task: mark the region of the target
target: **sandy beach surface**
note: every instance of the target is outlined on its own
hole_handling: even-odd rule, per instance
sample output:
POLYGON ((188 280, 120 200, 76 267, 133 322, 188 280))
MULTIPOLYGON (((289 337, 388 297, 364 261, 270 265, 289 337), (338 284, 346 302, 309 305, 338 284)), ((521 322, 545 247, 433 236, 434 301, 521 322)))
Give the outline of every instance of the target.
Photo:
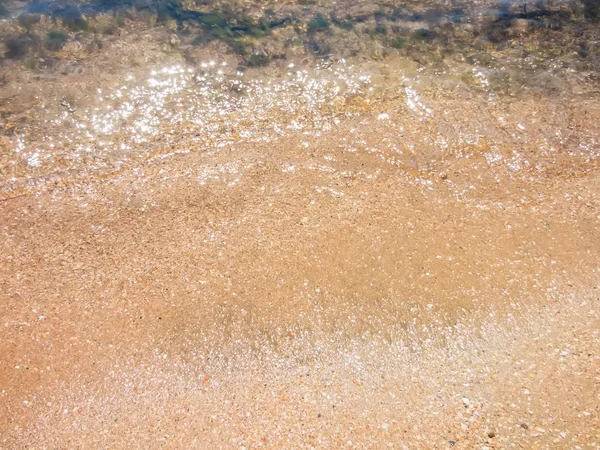
POLYGON ((512 47, 488 49, 495 62, 475 63, 461 54, 446 57, 441 65, 395 47, 383 57, 310 57, 290 55, 265 67, 240 67, 238 58, 212 42, 201 48, 197 61, 172 46, 184 46, 165 25, 135 29, 133 20, 127 32, 108 36, 103 48, 76 59, 69 39, 59 55, 82 69, 59 73, 15 61, 3 64, 0 206, 0 449, 40 448, 405 449, 591 449, 600 447, 600 97, 594 67, 572 60, 524 56, 512 47), (136 54, 146 62, 131 64, 136 54))

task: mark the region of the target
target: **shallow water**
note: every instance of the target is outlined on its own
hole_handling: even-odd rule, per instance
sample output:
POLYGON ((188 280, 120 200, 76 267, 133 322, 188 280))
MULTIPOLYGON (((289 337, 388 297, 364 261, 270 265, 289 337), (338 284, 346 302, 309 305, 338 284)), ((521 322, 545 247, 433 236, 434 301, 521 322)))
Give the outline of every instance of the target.
POLYGON ((0 30, 6 51, 1 72, 0 228, 2 327, 0 333, 1 441, 6 448, 48 447, 183 448, 213 445, 223 448, 513 448, 594 448, 598 442, 598 259, 600 249, 598 31, 593 4, 496 5, 488 2, 448 7, 427 3, 245 4, 138 4, 107 8, 107 4, 9 3, 0 30))

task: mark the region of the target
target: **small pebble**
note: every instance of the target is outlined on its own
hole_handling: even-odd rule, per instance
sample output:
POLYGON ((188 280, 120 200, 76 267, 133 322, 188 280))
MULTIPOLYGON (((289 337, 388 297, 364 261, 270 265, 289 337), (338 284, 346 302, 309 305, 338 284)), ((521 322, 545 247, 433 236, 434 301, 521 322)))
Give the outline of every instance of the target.
POLYGON ((491 431, 487 433, 488 437, 490 438, 494 438, 495 436, 495 432, 491 431))
POLYGON ((524 429, 528 429, 529 428, 527 424, 525 423, 523 423, 519 426, 524 429))

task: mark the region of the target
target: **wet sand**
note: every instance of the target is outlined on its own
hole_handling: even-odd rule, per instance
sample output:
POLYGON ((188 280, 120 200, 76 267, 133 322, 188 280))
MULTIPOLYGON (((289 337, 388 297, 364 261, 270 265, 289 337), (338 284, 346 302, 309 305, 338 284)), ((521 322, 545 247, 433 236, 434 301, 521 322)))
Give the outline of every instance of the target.
MULTIPOLYGON (((0 448, 43 448, 597 448, 600 443, 600 294, 599 281, 600 233, 599 122, 600 106, 594 84, 577 72, 557 69, 553 83, 494 85, 494 73, 455 61, 446 68, 422 67, 400 56, 380 61, 312 61, 248 71, 250 94, 229 89, 241 76, 227 66, 188 67, 182 59, 153 49, 155 59, 170 58, 162 79, 159 66, 101 72, 99 80, 92 69, 44 84, 24 72, 2 90, 32 103, 21 136, 3 136, 0 214, 0 279, 2 308, 0 335, 0 448), (119 122, 135 99, 138 116, 119 122), (52 101, 68 95, 76 108, 52 101), (15 86, 36 87, 36 95, 18 91, 15 86), (88 153, 82 143, 99 147, 88 153)), ((85 63, 99 71, 105 55, 85 63)))
MULTIPOLYGON (((4 311, 2 349, 4 447, 170 447, 271 448, 340 447, 445 448, 454 440, 458 448, 529 446, 572 448, 577 444, 591 446, 598 438, 598 195, 600 182, 594 173, 576 178, 557 178, 533 189, 526 181, 506 182, 488 209, 456 197, 452 181, 470 175, 458 169, 424 184, 411 174, 388 165, 375 154, 350 154, 330 144, 349 132, 342 128, 324 138, 312 138, 308 150, 294 138, 265 148, 245 144, 210 155, 193 153, 160 160, 110 180, 9 200, 2 205, 4 311)), ((367 139, 381 138, 372 130, 375 118, 348 125, 367 139)))

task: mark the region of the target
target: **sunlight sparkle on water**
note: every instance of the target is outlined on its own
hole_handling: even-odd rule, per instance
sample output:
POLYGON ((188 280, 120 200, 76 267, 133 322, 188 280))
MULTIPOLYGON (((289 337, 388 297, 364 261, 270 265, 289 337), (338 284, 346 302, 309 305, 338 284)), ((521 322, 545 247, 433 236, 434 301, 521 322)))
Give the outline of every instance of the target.
MULTIPOLYGON (((241 139, 257 142, 269 142, 292 130, 312 132, 330 128, 335 123, 323 109, 324 105, 333 104, 336 99, 358 94, 370 95, 368 89, 372 84, 370 74, 355 73, 342 62, 317 71, 313 69, 296 69, 293 65, 287 77, 272 79, 252 79, 240 71, 226 72, 226 62, 207 61, 198 69, 186 68, 180 65, 172 65, 151 70, 144 74, 129 74, 119 87, 98 89, 96 101, 86 108, 63 114, 54 119, 56 145, 64 150, 72 161, 77 159, 73 153, 90 154, 107 166, 120 165, 129 154, 143 155, 149 148, 139 146, 158 138, 164 143, 173 143, 191 135, 201 148, 219 148, 241 139)), ((42 143, 33 164, 39 164, 46 153, 51 154, 48 143, 42 143)), ((14 152, 22 152, 28 143, 22 138, 14 140, 14 152)))

